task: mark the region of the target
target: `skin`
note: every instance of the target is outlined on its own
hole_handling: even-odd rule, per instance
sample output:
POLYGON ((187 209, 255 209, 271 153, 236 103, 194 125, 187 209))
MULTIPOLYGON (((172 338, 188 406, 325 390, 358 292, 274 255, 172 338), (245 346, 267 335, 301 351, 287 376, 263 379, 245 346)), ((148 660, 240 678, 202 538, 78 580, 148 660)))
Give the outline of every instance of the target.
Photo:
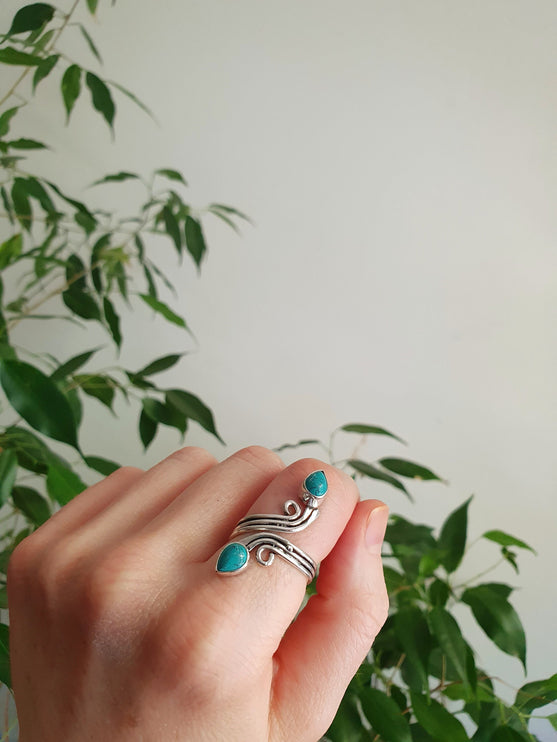
POLYGON ((342 472, 316 459, 303 459, 287 467, 267 448, 247 447, 219 464, 205 450, 189 447, 176 452, 150 470, 123 468, 79 495, 18 546, 10 562, 8 576, 13 684, 20 723, 20 742, 82 742, 107 738, 116 742, 218 742, 315 742, 327 731, 346 688, 386 618, 388 606, 380 553, 389 509, 376 500, 360 502, 356 484, 342 472), (318 519, 305 530, 288 537, 321 564, 316 594, 296 618, 305 594, 306 580, 299 571, 278 557, 268 569, 252 561, 242 573, 227 577, 215 573, 216 557, 237 523, 247 512, 280 513, 285 499, 297 499, 305 476, 317 469, 324 469, 330 486, 318 519))

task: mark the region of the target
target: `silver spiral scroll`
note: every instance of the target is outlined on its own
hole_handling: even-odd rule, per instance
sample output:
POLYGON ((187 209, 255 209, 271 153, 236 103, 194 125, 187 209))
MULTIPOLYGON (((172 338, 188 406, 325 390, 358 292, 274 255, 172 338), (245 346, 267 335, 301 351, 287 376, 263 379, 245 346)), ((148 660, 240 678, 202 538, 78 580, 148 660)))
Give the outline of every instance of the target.
POLYGON ((305 552, 280 535, 268 532, 259 532, 249 535, 245 535, 234 539, 238 543, 243 543, 250 552, 255 552, 255 557, 259 564, 267 567, 272 564, 276 555, 298 568, 306 577, 309 583, 315 576, 318 565, 305 552))

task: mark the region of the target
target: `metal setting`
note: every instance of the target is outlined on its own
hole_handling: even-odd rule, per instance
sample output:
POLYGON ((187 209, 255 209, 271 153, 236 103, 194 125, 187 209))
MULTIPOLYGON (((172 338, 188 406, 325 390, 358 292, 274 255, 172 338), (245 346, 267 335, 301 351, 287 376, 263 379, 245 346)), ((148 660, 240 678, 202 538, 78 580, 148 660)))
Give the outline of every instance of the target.
POLYGON ((252 551, 259 565, 270 567, 276 555, 288 562, 301 571, 310 583, 315 576, 318 567, 314 560, 279 533, 292 533, 302 531, 317 519, 319 515, 318 507, 326 492, 327 486, 324 472, 318 471, 311 474, 305 479, 300 498, 303 502, 304 507, 294 500, 287 500, 283 505, 284 514, 252 514, 240 520, 233 532, 229 543, 221 551, 217 561, 216 572, 226 576, 236 574, 245 569, 252 551), (321 488, 317 496, 307 486, 317 476, 321 477, 321 488), (234 561, 237 551, 243 548, 244 556, 247 550, 247 559, 243 556, 236 567, 234 561), (231 558, 226 555, 231 549, 234 553, 231 558))

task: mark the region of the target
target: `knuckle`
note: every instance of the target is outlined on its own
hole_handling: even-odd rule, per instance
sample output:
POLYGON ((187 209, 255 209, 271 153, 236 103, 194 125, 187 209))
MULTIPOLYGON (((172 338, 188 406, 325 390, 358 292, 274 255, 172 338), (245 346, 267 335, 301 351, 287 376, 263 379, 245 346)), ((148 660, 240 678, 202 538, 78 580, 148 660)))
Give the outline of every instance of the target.
POLYGON ((284 468, 284 464, 278 454, 265 447, 255 445, 251 445, 240 450, 232 456, 252 466, 259 471, 267 473, 269 472, 277 474, 284 468))
POLYGON ((168 458, 173 461, 182 466, 185 464, 191 465, 193 462, 200 463, 206 462, 212 465, 216 463, 216 459, 206 450, 200 447, 192 446, 186 446, 174 451, 168 458))

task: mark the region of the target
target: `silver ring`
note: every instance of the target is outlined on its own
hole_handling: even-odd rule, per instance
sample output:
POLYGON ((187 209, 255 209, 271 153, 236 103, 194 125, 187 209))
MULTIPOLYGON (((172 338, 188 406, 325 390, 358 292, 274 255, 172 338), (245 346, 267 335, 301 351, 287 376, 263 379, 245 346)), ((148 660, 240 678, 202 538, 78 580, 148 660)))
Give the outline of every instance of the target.
POLYGON ((280 534, 284 532, 294 533, 303 530, 316 520, 319 515, 318 508, 328 489, 328 485, 325 473, 320 469, 308 475, 304 481, 300 498, 304 504, 304 508, 296 500, 287 500, 283 506, 284 514, 256 514, 247 516, 239 521, 232 534, 230 542, 221 549, 216 564, 216 572, 225 576, 237 574, 247 567, 251 552, 255 552, 255 558, 260 565, 268 567, 272 564, 276 555, 293 565, 304 574, 308 582, 312 582, 317 570, 317 563, 302 550, 280 534))

